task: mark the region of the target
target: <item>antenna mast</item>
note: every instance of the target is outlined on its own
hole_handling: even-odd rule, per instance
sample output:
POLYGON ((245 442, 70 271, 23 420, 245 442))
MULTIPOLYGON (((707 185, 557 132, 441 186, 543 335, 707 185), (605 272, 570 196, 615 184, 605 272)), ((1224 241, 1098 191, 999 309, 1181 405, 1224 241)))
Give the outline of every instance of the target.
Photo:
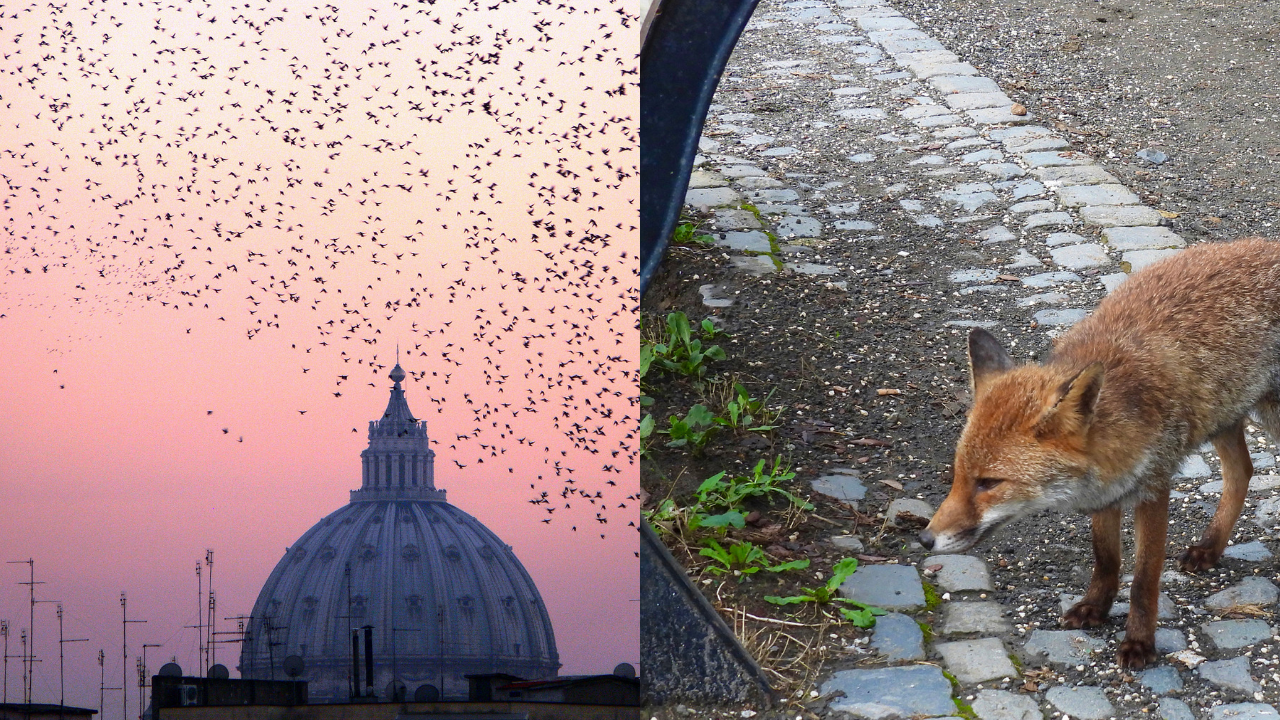
POLYGON ((24 654, 24 703, 31 703, 35 659, 34 640, 34 611, 36 603, 34 592, 35 584, 45 584, 34 580, 34 561, 32 557, 26 560, 11 561, 7 564, 28 564, 30 571, 30 581, 17 583, 29 585, 30 596, 29 617, 29 628, 25 634, 28 640, 24 654))
POLYGON ((123 653, 122 670, 122 683, 121 687, 122 697, 122 720, 128 719, 127 705, 128 693, 126 689, 128 687, 127 676, 128 663, 127 662, 128 655, 127 640, 127 627, 129 623, 144 623, 148 621, 144 620, 131 620, 127 618, 127 600, 126 593, 122 590, 120 598, 120 602, 122 609, 122 649, 123 653))
POLYGON ((213 641, 213 634, 215 630, 215 615, 216 603, 213 586, 213 575, 214 553, 213 549, 207 549, 206 556, 206 561, 209 571, 208 614, 206 646, 208 657, 208 668, 212 668, 216 661, 216 651, 213 641))
MULTIPOLYGON (((63 608, 61 602, 56 605, 59 628, 59 663, 60 707, 65 706, 64 664, 64 647, 65 643, 74 642, 87 642, 88 638, 80 639, 64 639, 63 634, 63 608)), ((62 710, 59 711, 61 716, 62 710)))

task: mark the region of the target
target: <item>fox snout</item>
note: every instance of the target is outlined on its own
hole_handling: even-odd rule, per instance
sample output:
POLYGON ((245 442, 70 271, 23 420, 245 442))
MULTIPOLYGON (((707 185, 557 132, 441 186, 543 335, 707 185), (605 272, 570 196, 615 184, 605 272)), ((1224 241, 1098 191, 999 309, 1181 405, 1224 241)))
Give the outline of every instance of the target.
POLYGON ((949 497, 934 515, 928 526, 919 533, 919 541, 928 550, 943 554, 964 552, 973 547, 982 538, 981 526, 977 523, 964 522, 963 513, 955 513, 954 503, 948 508, 949 497))

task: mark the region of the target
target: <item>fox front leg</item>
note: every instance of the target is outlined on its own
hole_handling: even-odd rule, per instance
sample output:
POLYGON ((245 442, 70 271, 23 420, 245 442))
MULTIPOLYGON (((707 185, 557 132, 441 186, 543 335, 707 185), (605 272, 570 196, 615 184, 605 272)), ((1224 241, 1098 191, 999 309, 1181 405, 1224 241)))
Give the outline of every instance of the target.
POLYGON ((1136 555, 1129 616, 1126 625, 1126 637, 1119 647, 1116 660, 1121 667, 1139 669, 1157 659, 1154 637, 1157 624, 1160 580, 1166 555, 1169 495, 1167 491, 1138 503, 1134 510, 1136 555))
POLYGON ((1062 620, 1063 626, 1072 629, 1095 627, 1105 623, 1118 589, 1121 563, 1121 531, 1122 510, 1118 506, 1101 510, 1093 514, 1091 520, 1095 563, 1089 586, 1082 600, 1067 611, 1062 620))

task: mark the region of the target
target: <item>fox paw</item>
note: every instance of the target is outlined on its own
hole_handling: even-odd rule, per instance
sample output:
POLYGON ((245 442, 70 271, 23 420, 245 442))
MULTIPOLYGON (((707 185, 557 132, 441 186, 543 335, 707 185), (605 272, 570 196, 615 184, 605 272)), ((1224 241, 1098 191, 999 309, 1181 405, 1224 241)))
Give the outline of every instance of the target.
POLYGON ((1220 554, 1209 548, 1196 545, 1190 547, 1179 556, 1179 569, 1185 572, 1196 573, 1214 567, 1220 558, 1220 554))
POLYGON ((1082 601, 1076 604, 1065 613, 1062 619, 1062 625, 1069 629, 1091 628, 1099 626, 1105 623, 1110 608, 1095 604, 1082 601))
POLYGON ((1120 645, 1117 655, 1117 662, 1121 668, 1141 669, 1148 664, 1155 662, 1157 655, 1153 640, 1125 639, 1120 645))

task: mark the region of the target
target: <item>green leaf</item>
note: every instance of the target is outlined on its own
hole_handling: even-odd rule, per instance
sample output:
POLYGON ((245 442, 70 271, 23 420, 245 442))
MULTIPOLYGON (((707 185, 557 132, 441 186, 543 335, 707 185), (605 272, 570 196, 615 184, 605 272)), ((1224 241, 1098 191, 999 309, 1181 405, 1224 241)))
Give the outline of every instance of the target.
POLYGON ((808 568, 810 564, 810 560, 806 558, 806 559, 791 561, 767 568, 770 571, 776 573, 791 570, 799 570, 808 568))
POLYGON ((840 611, 843 616, 857 626, 861 628, 872 628, 875 624, 875 619, 872 613, 866 610, 854 610, 846 608, 841 608, 840 611))
POLYGON ((712 425, 713 414, 705 405, 697 404, 691 407, 685 418, 685 422, 691 427, 704 426, 712 425))
POLYGON ((858 562, 856 558, 845 558, 834 565, 832 577, 828 581, 827 586, 830 590, 834 590, 856 571, 858 566, 858 562))
POLYGON ((778 605, 798 604, 811 601, 812 598, 804 596, 781 597, 777 596, 765 596, 764 599, 767 602, 778 605))
POLYGON ((669 335, 674 339, 679 340, 680 344, 685 347, 689 346, 691 330, 687 316, 683 312, 678 311, 668 314, 667 321, 669 335))
POLYGON ((646 439, 652 435, 655 423, 652 414, 645 414, 640 423, 639 428, 639 435, 641 439, 646 439))
POLYGON ((702 520, 701 525, 705 527, 712 527, 721 528, 729 526, 737 528, 741 528, 745 527, 745 519, 742 513, 737 510, 732 510, 727 512, 716 515, 707 516, 702 520))
POLYGON ((641 379, 645 378, 654 359, 654 355, 655 347, 644 342, 640 347, 639 370, 639 376, 641 379))
POLYGON ((726 359, 726 355, 719 345, 714 345, 707 348, 703 353, 704 356, 713 360, 721 361, 726 359))

